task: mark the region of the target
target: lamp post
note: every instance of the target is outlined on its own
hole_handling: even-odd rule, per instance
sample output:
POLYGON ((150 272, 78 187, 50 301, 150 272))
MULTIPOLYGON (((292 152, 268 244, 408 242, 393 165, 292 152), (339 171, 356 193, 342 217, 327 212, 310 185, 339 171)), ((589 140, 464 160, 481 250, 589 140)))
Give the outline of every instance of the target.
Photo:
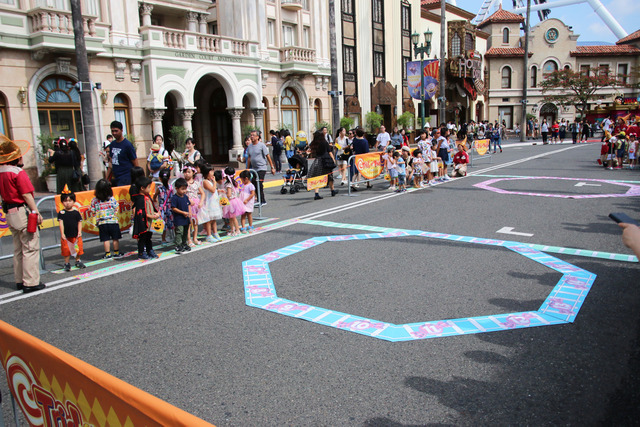
POLYGON ((421 127, 424 128, 425 122, 425 106, 424 108, 425 100, 424 73, 424 64, 423 64, 425 52, 428 58, 431 52, 431 41, 433 33, 428 29, 424 34, 425 43, 418 45, 421 36, 416 32, 413 33, 411 37, 413 45, 414 57, 417 58, 420 54, 420 85, 421 107, 420 111, 421 117, 421 127))

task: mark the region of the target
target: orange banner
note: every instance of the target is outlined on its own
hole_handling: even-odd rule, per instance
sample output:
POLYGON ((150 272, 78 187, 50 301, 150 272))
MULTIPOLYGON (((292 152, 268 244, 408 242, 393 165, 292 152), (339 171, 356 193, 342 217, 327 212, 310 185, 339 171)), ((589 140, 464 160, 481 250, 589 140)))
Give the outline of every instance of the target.
MULTIPOLYGON (((75 208, 80 212, 82 219, 82 231, 89 234, 98 235, 99 231, 95 223, 95 217, 90 210, 91 202, 94 197, 94 191, 75 192, 76 200, 75 208)), ((119 187, 113 187, 113 196, 118 203, 118 211, 117 215, 120 228, 123 231, 130 228, 132 219, 132 204, 129 193, 129 186, 121 186, 119 187)), ((60 195, 55 195, 55 202, 56 208, 58 212, 64 208, 60 200, 60 195)), ((151 192, 152 196, 155 192, 155 183, 152 183, 151 192)))
POLYGON ((378 153, 368 153, 356 155, 354 160, 356 168, 365 179, 374 179, 382 173, 383 168, 381 158, 382 152, 378 153))
POLYGON ((484 139, 480 140, 475 140, 474 145, 477 153, 481 156, 485 155, 489 150, 490 148, 490 140, 488 139, 484 139))
POLYGON ((93 426, 118 425, 212 426, 212 425, 170 404, 100 370, 0 320, 0 356, 11 393, 31 426, 93 426))
POLYGON ((328 181, 328 174, 324 174, 326 175, 323 175, 311 178, 307 178, 307 191, 309 191, 325 187, 327 185, 328 181))

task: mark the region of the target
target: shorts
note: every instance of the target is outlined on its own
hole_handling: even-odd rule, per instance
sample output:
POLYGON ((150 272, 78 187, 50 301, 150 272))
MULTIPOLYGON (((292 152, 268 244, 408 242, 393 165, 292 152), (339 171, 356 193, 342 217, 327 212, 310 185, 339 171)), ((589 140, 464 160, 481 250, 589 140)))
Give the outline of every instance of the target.
POLYGON ((389 176, 393 179, 398 177, 398 171, 395 169, 389 169, 389 176))
POLYGON ((404 174, 399 174, 398 177, 398 184, 401 185, 405 185, 406 177, 406 175, 404 174))
POLYGON ((73 243, 75 247, 76 256, 84 255, 82 237, 77 237, 75 238, 68 238, 61 241, 61 253, 63 257, 67 257, 72 255, 69 246, 69 242, 73 243))
POLYGON ((620 150, 616 150, 616 154, 618 158, 623 158, 625 156, 626 152, 626 150, 624 149, 618 149, 620 150))
POLYGON ((113 240, 121 240, 122 236, 120 229, 119 224, 109 223, 107 224, 102 224, 98 226, 99 230, 99 238, 101 242, 113 240))

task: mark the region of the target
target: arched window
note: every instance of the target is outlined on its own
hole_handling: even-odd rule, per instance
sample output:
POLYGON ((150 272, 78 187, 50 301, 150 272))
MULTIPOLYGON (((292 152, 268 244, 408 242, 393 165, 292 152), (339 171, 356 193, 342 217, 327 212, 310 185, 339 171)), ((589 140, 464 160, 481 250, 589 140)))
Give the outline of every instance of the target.
POLYGON ((300 129, 300 108, 298 98, 294 91, 289 88, 287 88, 283 91, 280 102, 282 115, 282 123, 291 131, 293 136, 300 129))
POLYGON ((465 32, 465 51, 474 51, 475 49, 475 45, 473 37, 471 34, 472 33, 467 32, 466 34, 465 32))
POLYGON ((543 66, 543 77, 545 78, 550 74, 558 70, 558 66, 556 62, 550 60, 546 62, 545 62, 543 66))
POLYGON ((458 34, 454 32, 454 34, 451 41, 451 53, 453 57, 461 55, 461 40, 458 34))
POLYGON ((564 66, 565 71, 566 70, 570 70, 571 68, 572 67, 568 64, 564 66))
POLYGON ((323 121, 322 118, 322 104, 320 98, 316 99, 314 103, 315 117, 315 122, 318 123, 323 121))
POLYGON ((6 99, 3 93, 0 92, 0 133, 10 138, 12 137, 8 133, 9 128, 6 110, 6 99))
POLYGON ((532 66, 531 69, 531 84, 530 84, 532 88, 536 88, 537 86, 537 75, 538 69, 537 71, 537 66, 532 66))
POLYGON ((511 88, 511 76, 512 72, 510 67, 506 66, 502 69, 501 78, 501 88, 511 88))
POLYGON ((84 152, 84 142, 81 122, 79 93, 75 86, 75 82, 70 77, 54 75, 48 77, 40 83, 36 90, 36 98, 38 110, 40 130, 39 133, 52 135, 57 137, 62 136, 66 138, 75 138, 78 142, 80 149, 84 152))
POLYGON ((508 28, 504 28, 503 31, 503 38, 502 43, 504 44, 508 44, 509 42, 509 33, 510 33, 508 28))
POLYGON ((116 120, 122 123, 123 127, 123 134, 128 137, 133 136, 131 132, 131 127, 129 119, 129 103, 128 99, 125 95, 120 93, 115 96, 113 101, 114 105, 114 116, 116 120))

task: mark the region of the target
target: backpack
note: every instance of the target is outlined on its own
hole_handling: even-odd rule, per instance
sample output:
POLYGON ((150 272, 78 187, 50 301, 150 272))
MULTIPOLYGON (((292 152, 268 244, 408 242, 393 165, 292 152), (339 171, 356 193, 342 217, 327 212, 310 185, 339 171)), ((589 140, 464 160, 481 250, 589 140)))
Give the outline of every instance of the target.
POLYGON ((163 158, 161 154, 159 152, 157 153, 153 153, 151 157, 150 165, 150 169, 155 170, 159 170, 161 167, 163 162, 163 158))

